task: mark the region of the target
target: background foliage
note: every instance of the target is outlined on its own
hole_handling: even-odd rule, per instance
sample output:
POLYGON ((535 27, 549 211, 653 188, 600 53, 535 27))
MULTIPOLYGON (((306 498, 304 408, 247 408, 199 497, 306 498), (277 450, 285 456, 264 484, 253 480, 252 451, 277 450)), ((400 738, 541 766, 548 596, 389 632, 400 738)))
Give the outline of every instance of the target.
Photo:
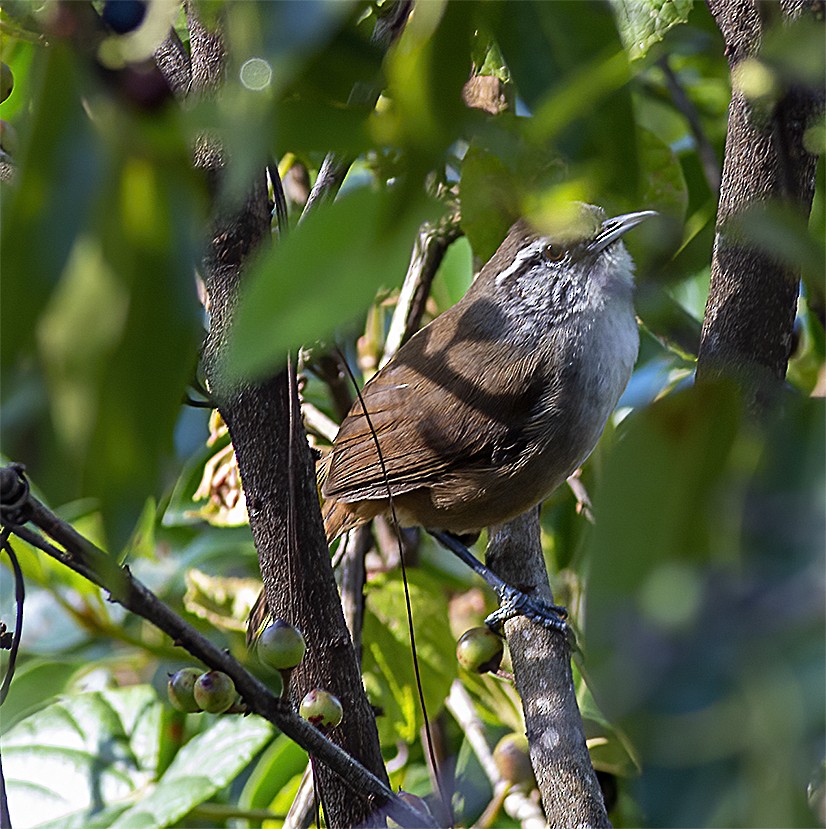
MULTIPOLYGON (((41 497, 239 658, 247 658, 239 623, 255 594, 256 558, 247 527, 193 498, 206 464, 227 439, 207 447, 207 414, 180 404, 195 371, 203 321, 192 272, 207 229, 207 188, 190 167, 192 141, 205 128, 221 137, 233 162, 225 198, 232 200, 267 158, 314 176, 328 149, 356 157, 340 199, 257 257, 239 319, 236 366, 262 372, 281 365, 285 349, 336 336, 365 374, 374 369, 417 226, 450 210, 435 194, 459 190, 464 237, 452 245, 433 286, 429 316, 454 303, 518 213, 542 222, 570 198, 601 203, 610 214, 651 207, 662 213, 627 239, 638 265, 641 359, 613 423, 582 474, 598 521, 588 525, 566 487, 554 494, 542 513, 547 555, 558 598, 570 606, 582 646, 580 699, 597 767, 620 777, 614 825, 810 825, 823 802, 823 605, 824 455, 823 382, 823 164, 809 230, 776 207, 776 225, 753 225, 754 237, 802 266, 803 287, 785 405, 772 422, 760 426, 743 417, 732 392, 690 386, 708 281, 717 196, 707 160, 722 157, 730 89, 723 44, 704 3, 614 2, 422 3, 385 63, 368 38, 379 9, 363 3, 202 3, 206 20, 224 16, 231 63, 222 93, 192 106, 148 105, 55 32, 53 2, 4 4, 2 58, 14 71, 15 89, 0 112, 19 132, 15 182, 2 188, 2 448, 5 458, 25 463, 41 497), (501 80, 513 107, 495 116, 465 106, 460 93, 472 66, 501 80), (379 83, 385 91, 375 111, 360 106, 353 85, 379 83), (694 133, 673 93, 677 83, 702 130, 694 133)), ((28 589, 24 651, 1 721, 2 744, 13 818, 17 826, 239 825, 286 812, 307 758, 258 719, 178 715, 162 701, 166 673, 182 665, 182 654, 149 626, 107 603, 98 591, 31 549, 22 551, 28 589)), ((452 642, 469 622, 455 601, 474 581, 422 540, 420 569, 410 575, 426 695, 456 761, 457 820, 470 825, 491 797, 464 736, 440 705, 457 675, 452 642)), ((393 785, 428 794, 397 574, 390 571, 368 582, 363 652, 367 692, 385 711, 378 723, 386 755, 408 757, 394 766, 393 785)), ((770 82, 823 82, 822 25, 810 21, 791 39, 780 29, 767 38, 765 68, 770 82)), ((109 38, 98 59, 112 67, 149 56, 172 23, 186 44, 186 22, 176 5, 155 0, 136 35, 109 38)), ((521 726, 512 691, 501 679, 465 677, 491 740, 521 726)), ((332 416, 323 385, 310 376, 305 397, 332 416)), ((2 607, 12 606, 11 584, 3 570, 2 607)), ((813 147, 823 149, 823 124, 809 130, 813 147)))

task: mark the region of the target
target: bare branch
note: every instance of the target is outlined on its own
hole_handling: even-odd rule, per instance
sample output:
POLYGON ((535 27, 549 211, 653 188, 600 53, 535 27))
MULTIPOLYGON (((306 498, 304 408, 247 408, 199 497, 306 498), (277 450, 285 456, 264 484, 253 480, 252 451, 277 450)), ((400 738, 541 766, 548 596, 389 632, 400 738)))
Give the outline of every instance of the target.
MULTIPOLYGON (((591 763, 575 692, 570 662, 570 645, 559 633, 538 626, 521 616, 506 622, 505 631, 513 664, 516 687, 522 700, 532 762, 548 821, 554 827, 610 827, 601 791, 591 763)), ((549 603, 553 601, 540 541, 538 508, 507 524, 492 528, 486 555, 489 566, 508 582, 549 603)))
POLYGON ((385 364, 405 341, 419 328, 434 277, 449 245, 462 234, 458 216, 454 215, 442 221, 435 227, 427 224, 422 227, 415 241, 411 258, 387 336, 381 365, 385 364))

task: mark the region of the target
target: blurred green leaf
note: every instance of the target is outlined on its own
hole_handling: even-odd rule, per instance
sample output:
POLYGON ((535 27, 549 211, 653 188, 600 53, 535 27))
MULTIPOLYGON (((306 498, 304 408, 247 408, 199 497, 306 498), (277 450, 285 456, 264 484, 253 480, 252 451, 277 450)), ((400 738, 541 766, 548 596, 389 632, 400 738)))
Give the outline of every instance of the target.
POLYGON ((77 237, 88 218, 104 174, 101 147, 83 110, 77 66, 69 47, 59 43, 52 48, 36 50, 35 64, 29 76, 33 111, 30 125, 23 131, 24 147, 20 154, 16 180, 13 185, 3 184, 2 216, 3 278, 0 284, 0 353, 3 367, 7 370, 31 351, 39 313, 59 278, 77 237))
POLYGON ((557 158, 570 167, 568 180, 587 177, 586 186, 578 199, 609 205, 611 201, 632 200, 637 186, 637 156, 634 117, 627 83, 630 77, 627 57, 622 47, 609 6, 605 3, 584 3, 562 0, 554 3, 519 3, 500 6, 501 16, 497 21, 496 37, 521 97, 533 115, 525 123, 524 131, 532 147, 556 151, 557 158))
POLYGON ((695 0, 610 0, 616 14, 623 41, 632 59, 644 57, 652 45, 662 40, 666 32, 674 26, 686 22, 695 0))
POLYGON ((465 154, 462 164, 460 186, 462 205, 461 223, 473 250, 483 260, 490 258, 506 234, 509 227, 519 216, 519 200, 514 175, 498 157, 472 145, 465 154))
POLYGON ((387 94, 391 106, 385 114, 380 111, 375 121, 376 137, 386 143, 408 149, 408 165, 433 165, 447 148, 459 137, 468 112, 462 101, 461 91, 469 72, 469 53, 478 17, 485 6, 472 2, 459 4, 437 0, 421 5, 408 23, 386 61, 387 94))
POLYGON ((730 222, 727 228, 730 232, 739 234, 753 246, 780 260, 788 267, 804 273, 806 280, 822 286, 826 277, 826 246, 822 237, 809 232, 805 217, 778 203, 756 204, 730 222))
POLYGON ((760 52, 760 59, 778 70, 786 83, 792 85, 805 84, 815 89, 822 88, 824 75, 826 71, 826 51, 823 46, 825 36, 823 16, 818 19, 816 14, 804 14, 794 20, 783 21, 782 25, 773 26, 765 35, 760 52))
POLYGON ((642 179, 644 183, 641 204, 680 221, 684 218, 688 203, 688 195, 686 183, 682 168, 671 148, 650 131, 640 128, 637 132, 642 179))
POLYGON ((239 374, 260 374, 282 364, 288 350, 330 335, 337 326, 350 322, 354 316, 365 309, 381 285, 401 283, 417 229, 425 219, 434 217, 434 210, 424 203, 401 205, 393 192, 377 192, 361 188, 344 195, 331 204, 320 206, 283 241, 261 255, 252 268, 240 304, 227 359, 230 370, 239 374))
POLYGON ((85 661, 65 659, 53 656, 46 658, 32 657, 16 667, 12 689, 3 706, 3 714, 0 728, 4 734, 18 722, 44 707, 55 698, 65 693, 74 676, 88 665, 85 661))
POLYGON ((467 238, 463 236, 452 243, 447 250, 434 279, 431 292, 440 310, 445 310, 457 302, 464 295, 472 281, 473 272, 472 251, 467 238))
POLYGON ((643 771, 635 792, 652 825, 810 825, 803 789, 824 727, 824 616, 822 603, 826 433, 823 401, 790 399, 784 413, 762 427, 742 417, 737 397, 729 390, 705 385, 665 398, 632 418, 615 450, 606 461, 602 485, 593 497, 596 515, 587 601, 586 648, 594 695, 601 709, 627 733, 640 757, 643 771), (787 758, 781 770, 775 760, 778 755, 787 758))

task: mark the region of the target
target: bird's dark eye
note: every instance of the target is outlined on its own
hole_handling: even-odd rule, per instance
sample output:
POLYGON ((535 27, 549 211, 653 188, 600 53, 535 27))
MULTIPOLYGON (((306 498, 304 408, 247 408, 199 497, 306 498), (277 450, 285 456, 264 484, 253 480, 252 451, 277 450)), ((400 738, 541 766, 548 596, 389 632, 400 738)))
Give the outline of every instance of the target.
POLYGON ((564 258, 565 254, 564 248, 561 245, 547 244, 543 250, 543 256, 547 262, 559 262, 564 258))

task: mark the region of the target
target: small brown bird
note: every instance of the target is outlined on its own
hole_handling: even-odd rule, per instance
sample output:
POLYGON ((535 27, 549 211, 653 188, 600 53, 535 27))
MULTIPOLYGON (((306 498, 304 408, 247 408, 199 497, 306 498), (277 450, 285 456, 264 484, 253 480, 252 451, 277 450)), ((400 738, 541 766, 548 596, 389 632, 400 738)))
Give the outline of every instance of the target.
MULTIPOLYGON (((332 449, 320 468, 323 518, 328 541, 388 510, 388 487, 400 525, 459 534, 470 533, 512 519, 543 500, 577 468, 592 451, 631 374, 640 343, 633 308, 633 263, 621 240, 623 234, 655 213, 646 210, 606 220, 601 208, 583 204, 575 222, 553 236, 539 234, 523 220, 517 222, 461 300, 414 335, 368 383, 342 423, 332 449)), ((255 618, 262 622, 266 609, 258 606, 255 618)))

